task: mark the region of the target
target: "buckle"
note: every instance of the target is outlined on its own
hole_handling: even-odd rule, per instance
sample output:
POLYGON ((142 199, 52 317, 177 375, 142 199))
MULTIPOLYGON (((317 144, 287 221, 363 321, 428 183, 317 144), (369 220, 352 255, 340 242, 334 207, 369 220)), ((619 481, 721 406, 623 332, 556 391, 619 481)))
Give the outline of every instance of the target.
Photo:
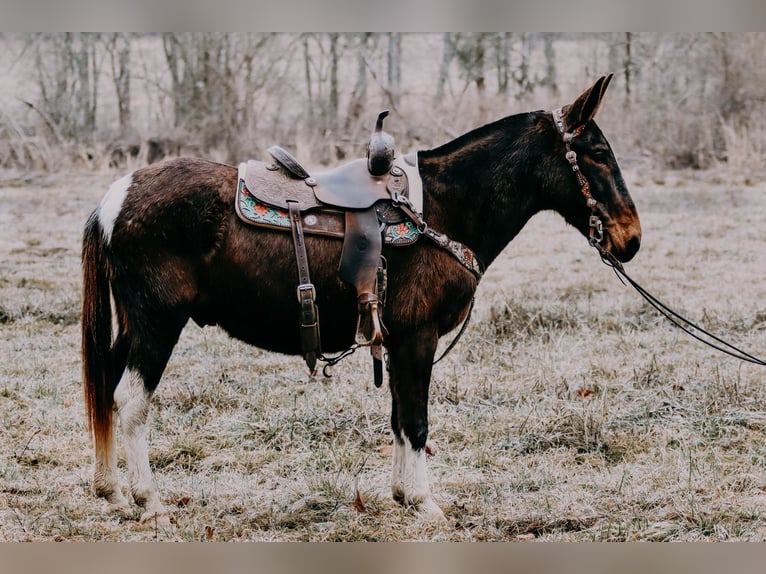
POLYGON ((313 302, 316 298, 316 293, 314 284, 302 284, 298 285, 297 290, 297 294, 298 302, 302 303, 305 299, 303 294, 308 293, 308 298, 313 302))
POLYGON ((595 240, 596 242, 600 243, 603 238, 603 224, 601 220, 595 215, 591 215, 589 219, 589 227, 594 231, 593 236, 595 236, 590 238, 595 240))

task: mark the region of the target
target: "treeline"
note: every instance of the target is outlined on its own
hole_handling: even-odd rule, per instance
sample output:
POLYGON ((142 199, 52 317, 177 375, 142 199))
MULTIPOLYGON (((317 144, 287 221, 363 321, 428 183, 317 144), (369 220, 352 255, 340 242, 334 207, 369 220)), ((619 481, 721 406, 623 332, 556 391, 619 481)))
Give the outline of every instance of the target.
POLYGON ((379 109, 391 108, 390 129, 403 149, 432 147, 488 121, 516 112, 564 104, 603 72, 617 75, 601 120, 611 140, 618 143, 618 155, 633 159, 648 158, 662 166, 704 168, 724 162, 738 169, 763 169, 766 135, 763 122, 766 36, 757 33, 677 34, 633 33, 570 34, 550 33, 471 33, 409 34, 395 33, 173 33, 151 34, 109 33, 58 33, 5 35, 0 60, 6 84, 0 92, 0 166, 28 169, 77 164, 92 167, 150 162, 166 155, 185 153, 210 156, 232 162, 259 155, 274 142, 290 147, 309 162, 328 164, 360 153, 379 109))

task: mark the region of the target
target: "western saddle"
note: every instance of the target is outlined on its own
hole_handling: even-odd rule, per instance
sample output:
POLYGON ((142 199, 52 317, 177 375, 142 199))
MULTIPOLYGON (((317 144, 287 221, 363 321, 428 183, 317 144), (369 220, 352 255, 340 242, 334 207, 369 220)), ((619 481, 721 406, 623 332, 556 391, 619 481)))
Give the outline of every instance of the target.
POLYGON ((304 233, 344 238, 338 270, 341 279, 356 288, 358 307, 357 344, 370 346, 373 359, 374 383, 379 387, 382 383, 383 344, 385 328, 381 320, 386 288, 386 263, 382 253, 382 244, 407 245, 417 240, 422 231, 417 223, 422 209, 422 199, 415 154, 405 157, 405 162, 394 163, 394 138, 382 130, 383 119, 389 114, 387 110, 380 113, 368 145, 367 158, 357 159, 332 170, 310 175, 290 153, 277 145, 268 149, 275 162, 269 165, 251 160, 240 164, 236 209, 241 219, 250 224, 292 232, 299 275, 297 295, 300 306, 300 332, 303 357, 313 375, 318 359, 334 365, 335 360, 322 356, 316 290, 311 282, 304 233), (416 214, 415 222, 407 212, 416 214), (408 210, 402 213, 401 204, 408 210))

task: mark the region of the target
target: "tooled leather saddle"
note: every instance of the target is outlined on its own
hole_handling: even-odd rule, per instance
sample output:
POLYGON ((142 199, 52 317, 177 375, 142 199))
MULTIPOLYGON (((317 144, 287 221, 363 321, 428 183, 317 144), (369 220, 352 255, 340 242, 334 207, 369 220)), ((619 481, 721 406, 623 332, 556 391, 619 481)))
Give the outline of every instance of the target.
POLYGON ((311 282, 305 244, 305 234, 316 234, 343 239, 338 271, 340 279, 356 287, 358 305, 357 344, 371 346, 375 386, 382 385, 382 365, 385 330, 382 320, 386 283, 386 263, 382 253, 383 244, 400 246, 413 244, 421 234, 418 228, 397 206, 395 199, 405 198, 417 211, 422 212, 422 191, 415 153, 404 157, 404 161, 394 161, 394 139, 381 129, 388 110, 379 115, 368 145, 367 158, 357 159, 331 170, 311 175, 289 152, 276 145, 268 149, 274 161, 270 164, 251 160, 240 164, 235 206, 238 216, 248 224, 292 233, 299 278, 297 293, 300 309, 300 326, 302 353, 311 372, 315 374, 317 360, 332 361, 322 355, 318 312, 315 287, 311 282))

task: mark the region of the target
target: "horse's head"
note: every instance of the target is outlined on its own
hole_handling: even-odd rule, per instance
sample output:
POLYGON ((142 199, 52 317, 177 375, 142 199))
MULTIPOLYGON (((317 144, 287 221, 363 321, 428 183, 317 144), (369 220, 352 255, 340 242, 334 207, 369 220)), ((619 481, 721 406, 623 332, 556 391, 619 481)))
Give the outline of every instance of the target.
POLYGON ((637 212, 609 143, 593 120, 612 75, 602 77, 571 104, 545 115, 548 121, 552 120, 552 128, 556 142, 552 169, 544 176, 550 186, 556 209, 562 213, 568 222, 581 231, 584 235, 623 262, 629 261, 639 249, 641 238, 641 227, 637 212))

